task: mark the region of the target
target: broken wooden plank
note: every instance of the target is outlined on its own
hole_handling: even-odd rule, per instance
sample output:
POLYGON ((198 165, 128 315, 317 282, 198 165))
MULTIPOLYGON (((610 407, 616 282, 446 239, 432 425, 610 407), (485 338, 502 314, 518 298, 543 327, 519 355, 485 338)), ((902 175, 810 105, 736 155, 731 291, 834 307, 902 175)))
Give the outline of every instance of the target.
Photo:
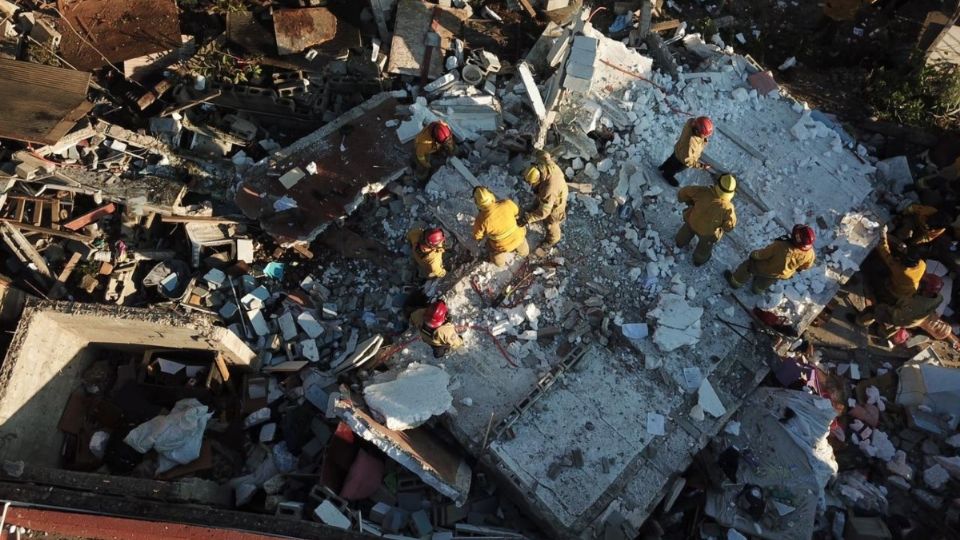
POLYGON ((677 19, 673 19, 671 20, 663 21, 655 23, 651 25, 649 31, 652 32, 660 32, 675 29, 679 27, 681 23, 681 21, 677 19))
POLYGON ((537 19, 536 18, 537 15, 535 10, 531 4, 529 0, 519 0, 520 5, 521 5, 531 18, 537 19))
POLYGON ((81 253, 77 252, 74 252, 58 276, 56 281, 50 289, 48 295, 52 299, 57 299, 62 298, 66 291, 65 285, 82 257, 81 253))
POLYGON ((79 230, 89 225, 98 220, 102 217, 114 213, 117 209, 117 205, 111 202, 104 205, 74 219, 62 224, 63 228, 73 231, 79 230))
POLYGON ((159 116, 164 117, 179 113, 195 106, 212 100, 222 95, 222 90, 218 89, 213 91, 213 92, 199 98, 177 105, 173 105, 168 107, 161 112, 159 116))
POLYGON ((31 224, 21 223, 8 218, 0 218, 0 222, 10 225, 19 230, 43 234, 60 238, 81 242, 86 244, 92 242, 94 238, 86 235, 68 232, 45 227, 39 227, 31 224))
POLYGON ((8 246, 24 263, 28 262, 33 264, 39 274, 45 278, 49 279, 53 278, 52 273, 43 257, 22 233, 5 220, 2 224, 3 237, 8 246))
POLYGON ((449 159, 449 161, 454 168, 464 177, 471 186, 478 187, 481 185, 477 179, 459 158, 454 156, 449 159))
POLYGON ((164 223, 178 224, 183 223, 197 223, 220 224, 237 224, 248 223, 252 220, 242 217, 220 216, 202 216, 180 215, 161 215, 161 221, 164 223))

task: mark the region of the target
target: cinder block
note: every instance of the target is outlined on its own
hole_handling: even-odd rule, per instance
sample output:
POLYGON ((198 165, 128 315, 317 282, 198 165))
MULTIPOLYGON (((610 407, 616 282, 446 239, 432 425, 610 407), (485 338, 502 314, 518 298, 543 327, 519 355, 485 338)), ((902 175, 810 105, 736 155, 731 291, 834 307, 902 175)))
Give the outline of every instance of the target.
POLYGON ((369 515, 370 520, 376 523, 382 523, 383 521, 393 508, 393 507, 388 504, 381 502, 379 502, 371 508, 369 515))
POLYGON ((576 77, 572 77, 568 75, 564 80, 563 85, 564 88, 573 92, 577 92, 587 94, 590 90, 592 81, 588 79, 584 79, 576 77))
POLYGON ((573 49, 591 52, 595 55, 598 48, 599 41, 598 39, 585 36, 575 36, 573 43, 573 49))
POLYGON ((566 68, 567 77, 573 77, 590 81, 592 78, 595 70, 593 66, 594 65, 569 62, 566 68))
POLYGON ((412 530, 417 537, 423 537, 431 533, 433 529, 428 515, 424 510, 420 510, 412 513, 410 516, 412 530))
POLYGON ((393 508, 385 517, 382 523, 383 532, 394 533, 398 532, 406 526, 409 518, 409 513, 399 508, 393 508))
POLYGON ((292 501, 286 501, 278 503, 275 516, 295 519, 303 519, 304 503, 292 501))

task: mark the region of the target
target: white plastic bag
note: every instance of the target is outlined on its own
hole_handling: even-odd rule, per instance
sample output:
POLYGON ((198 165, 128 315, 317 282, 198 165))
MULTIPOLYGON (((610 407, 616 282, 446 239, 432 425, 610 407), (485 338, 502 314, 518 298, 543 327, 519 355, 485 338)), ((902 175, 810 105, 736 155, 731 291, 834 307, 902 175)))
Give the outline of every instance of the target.
POLYGON ((206 406, 193 398, 179 400, 168 415, 156 417, 136 427, 125 437, 124 442, 139 452, 146 453, 152 449, 156 450, 159 456, 157 473, 162 473, 178 464, 186 464, 199 458, 204 432, 208 421, 213 415, 206 406))

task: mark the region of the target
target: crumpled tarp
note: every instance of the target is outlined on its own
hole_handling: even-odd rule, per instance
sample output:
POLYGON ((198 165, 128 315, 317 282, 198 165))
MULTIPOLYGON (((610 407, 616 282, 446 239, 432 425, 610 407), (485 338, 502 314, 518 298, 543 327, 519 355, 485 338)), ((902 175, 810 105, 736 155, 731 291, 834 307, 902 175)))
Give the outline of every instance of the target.
POLYGON ((193 397, 176 402, 172 411, 168 414, 155 417, 131 430, 123 441, 139 452, 144 454, 153 449, 159 454, 157 473, 162 473, 179 464, 187 464, 199 458, 204 432, 208 421, 213 415, 207 407, 193 397))

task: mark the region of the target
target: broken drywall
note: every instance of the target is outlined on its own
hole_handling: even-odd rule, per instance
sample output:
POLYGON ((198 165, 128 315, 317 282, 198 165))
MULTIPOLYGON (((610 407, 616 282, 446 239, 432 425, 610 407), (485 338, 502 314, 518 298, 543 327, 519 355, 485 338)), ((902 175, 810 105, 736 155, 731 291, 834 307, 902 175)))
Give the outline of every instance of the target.
POLYGON ((695 307, 689 304, 684 296, 671 291, 662 296, 656 308, 647 315, 656 322, 656 328, 653 335, 653 342, 664 352, 670 352, 682 347, 698 344, 702 333, 700 319, 704 311, 702 307, 695 307))
POLYGON ((432 417, 446 412, 452 406, 452 396, 447 389, 450 379, 449 375, 440 367, 416 363, 412 363, 392 381, 368 385, 364 390, 364 398, 371 410, 384 419, 387 427, 393 430, 406 430, 420 426, 432 417))

